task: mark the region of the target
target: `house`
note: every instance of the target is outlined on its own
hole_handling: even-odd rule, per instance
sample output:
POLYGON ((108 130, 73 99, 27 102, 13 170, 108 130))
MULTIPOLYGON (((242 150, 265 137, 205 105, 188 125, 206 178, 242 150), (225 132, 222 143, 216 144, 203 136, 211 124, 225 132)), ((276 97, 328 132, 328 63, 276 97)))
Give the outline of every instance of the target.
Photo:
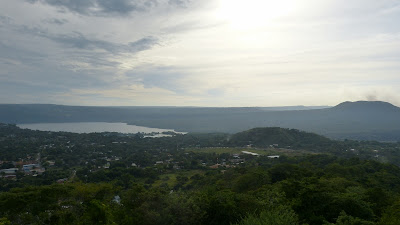
POLYGON ((182 168, 180 166, 175 164, 174 166, 173 164, 173 169, 178 170, 182 168))
POLYGON ((60 184, 64 183, 69 179, 65 178, 62 178, 64 179, 58 179, 56 182, 60 184))
POLYGON ((33 172, 34 174, 35 175, 39 174, 40 175, 45 172, 45 168, 43 167, 37 167, 39 168, 35 168, 31 170, 32 174, 33 172))
POLYGON ((240 163, 245 162, 245 159, 237 158, 233 159, 230 159, 230 162, 233 163, 240 163))
POLYGON ((210 168, 215 169, 219 168, 220 164, 217 163, 217 164, 210 166, 210 168))
POLYGON ((55 161, 54 160, 50 160, 46 162, 50 165, 48 166, 54 166, 55 165, 55 161))
POLYGON ((119 195, 118 195, 114 196, 114 197, 112 201, 117 204, 121 204, 121 199, 119 195))
POLYGON ((32 171, 33 170, 41 167, 40 166, 39 164, 25 164, 27 165, 23 165, 23 172, 27 173, 31 173, 32 171))
POLYGON ((14 175, 18 172, 18 168, 9 168, 7 169, 1 169, 0 171, 0 175, 4 174, 5 175, 14 175))
POLYGON ((16 175, 5 175, 4 177, 5 179, 16 180, 17 179, 16 175))

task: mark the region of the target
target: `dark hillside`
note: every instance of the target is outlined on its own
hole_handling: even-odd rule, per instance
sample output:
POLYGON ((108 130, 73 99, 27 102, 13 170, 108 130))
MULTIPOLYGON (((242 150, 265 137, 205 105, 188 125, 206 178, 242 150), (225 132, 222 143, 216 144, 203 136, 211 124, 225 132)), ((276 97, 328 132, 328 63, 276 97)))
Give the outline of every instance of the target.
POLYGON ((238 146, 243 146, 251 144, 256 147, 267 147, 271 145, 277 145, 280 147, 301 148, 313 146, 317 146, 322 147, 326 146, 331 145, 334 141, 322 136, 312 133, 301 131, 294 129, 288 129, 276 127, 272 127, 268 128, 256 128, 249 130, 237 133, 232 136, 230 141, 233 145, 238 146))

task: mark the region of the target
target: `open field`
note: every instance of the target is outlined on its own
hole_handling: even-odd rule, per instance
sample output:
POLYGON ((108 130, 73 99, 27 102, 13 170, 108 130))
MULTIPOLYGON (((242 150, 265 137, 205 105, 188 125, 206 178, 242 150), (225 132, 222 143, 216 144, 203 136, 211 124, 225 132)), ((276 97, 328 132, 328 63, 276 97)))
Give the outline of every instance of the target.
POLYGON ((182 170, 182 171, 164 174, 160 175, 159 179, 155 181, 152 185, 154 187, 158 187, 162 185, 162 184, 166 184, 171 188, 175 186, 178 183, 177 178, 179 176, 183 176, 189 178, 196 174, 204 174, 205 172, 206 171, 198 170, 189 170, 191 171, 182 170))
POLYGON ((292 156, 306 154, 316 154, 316 153, 304 150, 296 150, 280 148, 267 148, 263 149, 259 148, 252 148, 224 147, 208 147, 206 148, 188 148, 185 150, 186 152, 205 153, 210 153, 221 154, 225 153, 232 154, 243 154, 242 151, 245 151, 259 154, 260 155, 288 155, 292 156))

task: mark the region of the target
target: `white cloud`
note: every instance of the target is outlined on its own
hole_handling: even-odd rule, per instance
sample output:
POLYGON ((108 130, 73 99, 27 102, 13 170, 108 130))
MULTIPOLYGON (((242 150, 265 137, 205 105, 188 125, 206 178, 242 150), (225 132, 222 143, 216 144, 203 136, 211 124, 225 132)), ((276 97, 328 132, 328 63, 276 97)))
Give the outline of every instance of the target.
POLYGON ((123 0, 111 3, 100 0, 87 1, 88 6, 79 1, 18 1, 6 0, 0 4, 0 91, 13 97, 1 97, 0 102, 17 103, 35 102, 67 104, 124 105, 193 105, 218 106, 319 105, 336 104, 344 100, 375 99, 387 100, 397 104, 396 99, 400 94, 400 64, 400 29, 395 22, 400 20, 398 1, 390 0, 375 1, 371 0, 333 0, 321 1, 317 0, 285 1, 277 5, 270 1, 235 1, 231 6, 229 1, 185 1, 157 0, 149 4, 145 1, 123 0), (260 16, 261 12, 275 12, 267 16, 260 16), (235 12, 242 16, 235 17, 235 12))

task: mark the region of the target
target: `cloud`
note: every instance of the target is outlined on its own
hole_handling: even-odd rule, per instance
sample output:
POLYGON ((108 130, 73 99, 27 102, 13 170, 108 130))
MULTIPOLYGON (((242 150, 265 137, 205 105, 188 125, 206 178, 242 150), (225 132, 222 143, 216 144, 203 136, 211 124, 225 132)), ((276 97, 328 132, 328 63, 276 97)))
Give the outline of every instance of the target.
POLYGON ((211 89, 210 89, 206 92, 210 95, 216 97, 220 97, 224 95, 224 90, 220 88, 213 88, 211 89))
POLYGON ((64 47, 77 49, 84 50, 103 50, 107 52, 115 54, 126 53, 136 53, 142 51, 147 50, 158 44, 158 39, 152 36, 148 36, 135 41, 124 44, 115 43, 108 41, 91 38, 86 37, 85 35, 79 32, 74 32, 67 34, 54 34, 47 31, 47 30, 36 27, 33 28, 25 26, 20 27, 21 32, 27 33, 49 39, 64 46, 64 47))
POLYGON ((0 15, 0 23, 6 25, 7 24, 11 24, 12 20, 13 19, 7 16, 4 16, 0 15))
MULTIPOLYGON (((46 57, 46 54, 36 52, 32 51, 16 46, 7 45, 1 41, 0 42, 0 63, 8 64, 9 65, 22 67, 21 63, 26 66, 34 64, 42 60, 46 57)), ((4 72, 5 68, 3 66, 3 71, 1 72, 4 72)))
POLYGON ((157 7, 161 5, 182 8, 187 8, 189 4, 193 2, 192 0, 24 0, 27 2, 34 4, 38 4, 38 3, 52 6, 57 8, 61 12, 70 12, 78 14, 87 16, 106 17, 118 16, 123 17, 128 16, 135 12, 146 12, 157 7))
POLYGON ((159 40, 156 38, 152 36, 148 36, 140 39, 134 42, 131 42, 128 44, 131 50, 134 51, 142 51, 147 50, 151 48, 155 45, 157 45, 159 40))
POLYGON ((146 11, 158 5, 158 1, 156 0, 98 0, 26 0, 32 4, 36 3, 47 4, 58 8, 62 10, 89 16, 126 16, 133 12, 139 12, 146 11))
POLYGON ((51 24, 59 25, 63 25, 69 22, 67 19, 61 19, 54 18, 50 19, 47 19, 42 22, 45 22, 51 24))
MULTIPOLYGON (((238 6, 237 12, 243 16, 237 17, 232 22, 218 15, 224 6, 213 0, 46 0, 3 0, 0 6, 0 92, 3 96, 13 95, 12 101, 30 101, 29 93, 38 100, 73 103, 81 95, 85 103, 96 102, 101 105, 102 98, 114 98, 129 92, 118 104, 156 104, 229 105, 336 104, 340 101, 363 99, 395 99, 399 94, 399 35, 400 30, 395 21, 399 20, 399 4, 391 0, 374 1, 366 0, 345 1, 289 0, 296 8, 291 15, 259 22, 260 27, 244 30, 234 25, 235 21, 246 16, 238 6), (354 95, 340 95, 341 85, 355 91, 354 95), (391 93, 383 92, 391 88, 391 93), (81 92, 72 93, 75 89, 81 92)), ((259 3, 272 11, 276 4, 269 1, 250 1, 255 4, 259 3)))
POLYGON ((43 4, 47 4, 58 7, 64 10, 67 10, 81 14, 85 14, 89 13, 90 10, 95 8, 95 1, 91 0, 28 0, 26 1, 33 4, 39 2, 43 4))
POLYGON ((191 0, 170 0, 167 2, 171 5, 174 5, 182 7, 187 7, 187 5, 191 2, 193 1, 191 0))
POLYGON ((376 91, 372 91, 368 93, 366 93, 366 97, 365 98, 369 101, 377 101, 378 99, 378 97, 376 91))
POLYGON ((144 88, 158 88, 171 91, 175 93, 185 94, 189 93, 185 87, 189 87, 185 84, 184 80, 186 76, 183 72, 176 68, 172 67, 151 65, 145 65, 133 69, 126 73, 126 82, 131 83, 138 83, 142 84, 144 88))
POLYGON ((105 41, 92 39, 89 39, 82 34, 78 32, 74 32, 73 34, 69 34, 63 35, 65 34, 55 35, 54 35, 46 33, 39 34, 43 37, 47 38, 56 42, 62 44, 66 47, 89 50, 97 49, 101 49, 105 50, 109 52, 115 52, 118 48, 119 50, 119 46, 113 43, 105 41))
MULTIPOLYGON (((124 61, 135 56, 138 53, 152 48, 160 44, 160 38, 153 36, 145 36, 133 41, 124 43, 111 41, 94 37, 90 37, 80 32, 61 29, 54 29, 51 31, 47 27, 43 29, 43 25, 30 26, 17 24, 10 18, 4 16, 0 18, 0 37, 2 37, 0 43, 0 63, 5 64, 35 65, 43 67, 43 63, 57 64, 64 67, 69 70, 75 71, 85 69, 93 69, 100 70, 113 68, 115 73, 119 73, 119 65, 124 61), (65 33, 57 33, 63 31, 65 33)), ((66 20, 56 19, 51 19, 43 20, 42 18, 41 22, 55 22, 57 25, 59 21, 64 22, 66 20)), ((58 27, 49 27, 53 29, 58 27)))

